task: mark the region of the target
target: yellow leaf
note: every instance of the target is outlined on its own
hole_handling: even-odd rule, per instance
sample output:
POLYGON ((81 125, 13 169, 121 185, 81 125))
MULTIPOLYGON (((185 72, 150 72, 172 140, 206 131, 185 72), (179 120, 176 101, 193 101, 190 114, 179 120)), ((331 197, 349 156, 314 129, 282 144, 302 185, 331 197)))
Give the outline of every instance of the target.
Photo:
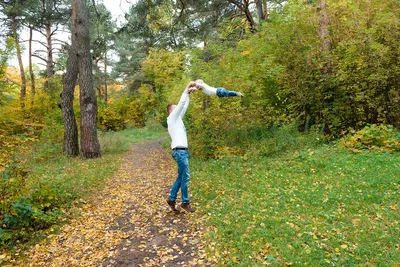
POLYGON ((346 249, 348 246, 345 244, 341 245, 342 250, 343 249, 346 249))
POLYGON ((234 263, 238 263, 238 261, 235 255, 232 259, 233 264, 234 263))

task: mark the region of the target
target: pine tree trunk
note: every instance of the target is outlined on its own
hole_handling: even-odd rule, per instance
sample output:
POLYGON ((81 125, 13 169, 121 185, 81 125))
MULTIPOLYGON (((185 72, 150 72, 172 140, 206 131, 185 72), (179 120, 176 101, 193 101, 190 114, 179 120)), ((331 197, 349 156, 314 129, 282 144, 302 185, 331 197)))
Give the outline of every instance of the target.
MULTIPOLYGON (((51 80, 54 74, 53 56, 52 37, 52 23, 50 19, 47 19, 45 26, 46 26, 46 47, 47 51, 46 66, 47 82, 46 80, 45 86, 47 89, 49 93, 53 94, 55 89, 53 85, 51 80)), ((52 14, 54 5, 53 0, 43 0, 43 8, 47 15, 48 17, 52 14)))
POLYGON ((108 101, 108 91, 107 76, 108 78, 107 73, 107 63, 108 65, 107 58, 107 52, 105 52, 104 61, 104 100, 106 104, 108 101))
POLYGON ((77 53, 76 40, 76 22, 77 18, 76 13, 76 9, 72 9, 71 43, 71 47, 70 47, 66 73, 63 79, 63 90, 61 94, 61 101, 60 105, 62 113, 64 124, 64 135, 63 150, 67 155, 71 156, 75 156, 79 155, 78 131, 74 111, 73 109, 74 91, 77 79, 79 68, 77 53))
POLYGON ((326 7, 326 0, 318 0, 318 9, 317 9, 319 17, 319 27, 318 34, 319 32, 319 37, 322 43, 322 47, 324 51, 328 51, 331 50, 332 44, 331 45, 331 40, 329 38, 329 29, 328 31, 329 24, 329 20, 326 7))
POLYGON ((21 84, 20 95, 20 99, 23 100, 26 96, 26 79, 25 75, 24 70, 22 59, 20 46, 17 32, 16 27, 16 15, 12 16, 12 29, 15 41, 17 56, 20 70, 21 84))
POLYGON ((33 29, 34 28, 30 27, 29 38, 29 68, 31 84, 32 100, 32 105, 34 102, 34 97, 36 92, 35 85, 35 77, 33 72, 32 61, 32 41, 33 29))
POLYGON ((81 148, 82 156, 86 158, 94 158, 101 157, 100 146, 97 136, 97 129, 96 125, 97 113, 97 103, 93 84, 92 61, 90 50, 90 46, 88 18, 89 14, 86 5, 85 0, 73 0, 72 2, 77 10, 77 23, 76 27, 77 31, 77 42, 79 69, 79 75, 80 99, 81 121, 81 148))
POLYGON ((265 17, 263 7, 263 0, 256 0, 255 3, 256 3, 257 13, 258 18, 260 22, 263 21, 265 21, 265 17))
POLYGON ((46 31, 47 49, 47 66, 46 64, 47 78, 49 79, 54 75, 53 56, 52 40, 51 25, 49 22, 46 26, 46 31))
POLYGON ((263 4, 264 14, 265 21, 268 21, 269 17, 268 19, 268 12, 267 1, 265 0, 263 0, 263 4))

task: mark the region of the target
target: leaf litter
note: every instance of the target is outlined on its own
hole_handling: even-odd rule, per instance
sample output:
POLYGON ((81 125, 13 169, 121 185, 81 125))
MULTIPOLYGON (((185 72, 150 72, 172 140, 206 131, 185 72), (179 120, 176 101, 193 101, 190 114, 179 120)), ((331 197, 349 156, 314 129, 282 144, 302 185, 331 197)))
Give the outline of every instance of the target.
POLYGON ((92 200, 79 207, 80 215, 61 228, 60 233, 48 236, 48 238, 37 244, 25 253, 28 262, 18 259, 8 259, 9 266, 100 266, 104 267, 113 266, 210 266, 206 259, 205 244, 202 240, 203 230, 200 218, 196 218, 196 213, 192 214, 182 213, 176 214, 171 211, 166 202, 170 188, 176 176, 175 163, 170 155, 161 146, 159 141, 147 141, 142 144, 134 144, 131 150, 122 159, 122 167, 108 182, 104 189, 100 191, 92 200))

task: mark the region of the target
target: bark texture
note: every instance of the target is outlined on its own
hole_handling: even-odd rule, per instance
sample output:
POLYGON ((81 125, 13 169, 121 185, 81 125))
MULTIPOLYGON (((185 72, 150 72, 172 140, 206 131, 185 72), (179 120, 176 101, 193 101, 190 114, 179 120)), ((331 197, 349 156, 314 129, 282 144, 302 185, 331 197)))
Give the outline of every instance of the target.
POLYGON ((93 84, 92 63, 92 57, 90 51, 89 26, 88 18, 89 16, 85 1, 83 0, 74 0, 71 2, 77 6, 74 7, 78 10, 76 28, 77 40, 77 46, 79 61, 79 82, 80 92, 81 128, 81 152, 83 157, 88 158, 96 158, 101 156, 100 149, 100 145, 97 136, 97 129, 96 125, 97 115, 97 103, 93 84))
POLYGON ((324 51, 328 51, 331 50, 332 46, 331 41, 329 38, 329 28, 328 30, 329 24, 329 19, 327 11, 326 2, 326 0, 318 0, 318 6, 319 26, 319 32, 318 30, 319 37, 322 43, 322 47, 324 51))
POLYGON ((16 21, 16 17, 15 15, 11 17, 12 21, 12 29, 14 37, 16 48, 17 55, 20 72, 21 81, 20 98, 23 101, 26 96, 26 77, 24 71, 20 46, 17 30, 16 21))
POLYGON ((34 28, 30 27, 29 36, 29 68, 31 85, 32 101, 33 104, 35 93, 36 93, 35 82, 35 78, 32 65, 32 43, 33 29, 34 28))
POLYGON ((75 116, 73 109, 74 91, 77 79, 79 67, 78 62, 76 43, 76 10, 73 9, 72 12, 71 43, 71 47, 70 47, 66 73, 63 79, 63 90, 61 94, 61 101, 60 105, 62 113, 64 124, 64 135, 63 150, 66 154, 71 156, 75 156, 79 155, 78 131, 75 116))

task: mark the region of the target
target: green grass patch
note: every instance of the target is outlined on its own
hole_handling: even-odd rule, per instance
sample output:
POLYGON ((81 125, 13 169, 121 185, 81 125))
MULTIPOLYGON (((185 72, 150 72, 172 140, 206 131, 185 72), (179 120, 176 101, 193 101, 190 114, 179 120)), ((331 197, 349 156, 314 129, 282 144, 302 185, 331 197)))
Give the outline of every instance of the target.
POLYGON ((207 161, 196 158, 191 159, 192 180, 191 185, 194 201, 200 205, 199 213, 204 216, 207 232, 207 239, 209 258, 216 261, 219 266, 364 266, 396 266, 400 261, 400 154, 369 151, 354 153, 332 146, 325 145, 315 148, 273 157, 233 157, 207 161))
POLYGON ((128 129, 118 132, 99 133, 99 137, 101 145, 102 157, 97 159, 84 159, 80 157, 75 158, 66 156, 62 153, 61 144, 43 140, 29 149, 29 153, 18 153, 5 171, 0 173, 0 248, 8 249, 46 234, 47 229, 64 221, 73 213, 72 207, 87 200, 105 184, 119 168, 121 155, 129 149, 132 143, 158 139, 166 134, 161 126, 155 124, 141 129, 128 129))

